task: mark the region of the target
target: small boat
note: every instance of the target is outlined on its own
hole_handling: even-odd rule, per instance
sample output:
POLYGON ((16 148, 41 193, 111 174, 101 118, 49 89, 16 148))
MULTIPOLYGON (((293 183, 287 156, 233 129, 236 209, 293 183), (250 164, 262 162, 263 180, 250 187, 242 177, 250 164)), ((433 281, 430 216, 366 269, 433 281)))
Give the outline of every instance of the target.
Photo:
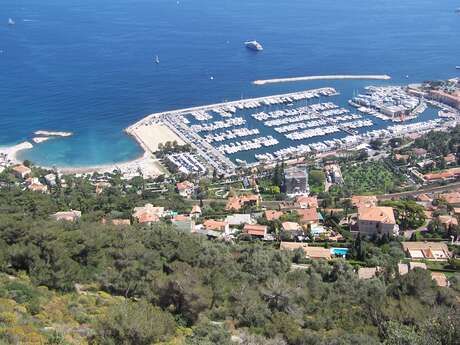
POLYGON ((247 48, 251 50, 258 51, 262 51, 263 49, 262 45, 258 42, 254 40, 252 41, 248 41, 244 43, 247 48))
POLYGON ((456 69, 460 70, 460 65, 455 67, 457 68, 456 69))
POLYGON ((158 55, 156 55, 154 59, 155 63, 158 64, 160 63, 160 60, 158 55))
POLYGON ((11 18, 8 19, 8 24, 11 25, 15 25, 15 21, 11 18))
POLYGON ((460 14, 460 7, 456 9, 455 12, 459 14, 460 14))

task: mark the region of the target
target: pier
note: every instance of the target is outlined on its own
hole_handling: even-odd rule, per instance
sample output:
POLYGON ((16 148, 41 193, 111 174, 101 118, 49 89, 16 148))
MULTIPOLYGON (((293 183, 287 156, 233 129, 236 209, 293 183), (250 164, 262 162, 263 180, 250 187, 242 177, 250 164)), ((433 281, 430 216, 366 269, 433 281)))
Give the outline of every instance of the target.
POLYGON ((257 80, 253 81, 253 85, 261 85, 281 83, 298 82, 303 81, 326 80, 389 80, 392 78, 388 75, 328 75, 324 76, 306 76, 300 77, 282 78, 261 80, 257 80))

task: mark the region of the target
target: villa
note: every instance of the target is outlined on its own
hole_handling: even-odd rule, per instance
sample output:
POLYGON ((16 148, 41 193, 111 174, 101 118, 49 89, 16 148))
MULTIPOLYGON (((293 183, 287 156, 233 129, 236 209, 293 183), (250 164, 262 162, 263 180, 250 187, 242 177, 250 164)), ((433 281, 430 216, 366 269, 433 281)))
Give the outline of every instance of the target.
POLYGON ((260 204, 261 199, 259 195, 242 195, 244 196, 230 197, 227 202, 226 209, 228 211, 238 211, 245 207, 249 206, 258 207, 260 204))
POLYGON ((293 251, 299 249, 303 250, 306 258, 313 259, 318 259, 331 260, 332 258, 331 250, 321 247, 310 247, 307 243, 291 242, 281 242, 280 249, 285 250, 293 251))
POLYGON ((377 206, 377 197, 375 196, 352 196, 351 201, 353 206, 359 209, 359 208, 368 207, 373 207, 377 206))
POLYGON ((445 243, 431 242, 402 242, 402 248, 407 257, 414 260, 424 260, 443 261, 447 261, 451 255, 446 244, 445 243))
POLYGON ((141 224, 149 224, 153 223, 161 221, 160 220, 160 218, 164 217, 165 213, 164 207, 155 207, 151 204, 147 204, 143 207, 135 207, 134 209, 133 218, 137 219, 138 223, 141 224))
POLYGON ((63 221, 74 222, 81 218, 82 213, 80 212, 82 211, 71 210, 70 211, 58 212, 54 214, 51 216, 54 220, 59 221, 63 221))
POLYGON ((396 236, 399 232, 399 228, 396 222, 394 215, 393 208, 389 207, 360 207, 358 210, 358 219, 357 224, 359 233, 364 236, 371 237, 375 235, 380 236, 387 235, 392 236, 396 236))
POLYGON ((24 179, 32 173, 31 169, 21 164, 14 166, 12 169, 13 174, 18 178, 24 179))

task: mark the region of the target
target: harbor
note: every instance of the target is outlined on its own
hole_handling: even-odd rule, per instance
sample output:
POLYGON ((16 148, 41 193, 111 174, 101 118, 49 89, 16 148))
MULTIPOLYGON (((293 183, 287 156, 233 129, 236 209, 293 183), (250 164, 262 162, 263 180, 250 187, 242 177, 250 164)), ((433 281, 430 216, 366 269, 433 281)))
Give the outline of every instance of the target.
MULTIPOLYGON (((289 158, 310 153, 320 153, 344 149, 351 149, 378 138, 387 138, 438 129, 452 125, 460 114, 453 108, 440 107, 436 102, 410 93, 404 87, 394 86, 371 86, 363 88, 362 93, 354 94, 347 102, 336 89, 328 87, 297 92, 202 106, 152 114, 126 129, 142 146, 146 150, 155 154, 160 144, 175 142, 181 145, 188 144, 194 149, 193 157, 204 166, 224 174, 233 174, 238 165, 252 164, 289 158), (399 123, 391 126, 392 121, 399 123)), ((188 167, 178 167, 184 171, 192 171, 188 167)))

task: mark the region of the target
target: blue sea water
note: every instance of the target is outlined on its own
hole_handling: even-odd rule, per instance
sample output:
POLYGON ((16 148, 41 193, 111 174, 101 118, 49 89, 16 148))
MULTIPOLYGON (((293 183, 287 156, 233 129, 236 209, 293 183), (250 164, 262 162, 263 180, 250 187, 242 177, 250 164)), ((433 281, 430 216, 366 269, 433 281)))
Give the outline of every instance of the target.
POLYGON ((72 130, 74 137, 51 140, 25 152, 22 157, 47 165, 81 166, 116 162, 136 158, 142 152, 135 142, 121 130, 150 113, 235 99, 289 92, 323 86, 334 86, 341 92, 340 99, 344 101, 357 89, 376 82, 354 81, 321 81, 263 86, 252 86, 251 80, 291 76, 334 74, 388 74, 393 77, 391 85, 458 76, 455 65, 460 65, 460 16, 453 12, 459 5, 458 0, 371 0, 293 0, 289 1, 259 0, 82 0, 2 0, 0 10, 0 145, 8 145, 30 139, 34 130, 72 130), (265 51, 257 55, 241 46, 243 41, 256 38, 264 45, 265 51), (7 26, 8 16, 17 21, 15 26, 7 26), (159 55, 161 62, 158 66, 153 61, 154 55, 159 55))

